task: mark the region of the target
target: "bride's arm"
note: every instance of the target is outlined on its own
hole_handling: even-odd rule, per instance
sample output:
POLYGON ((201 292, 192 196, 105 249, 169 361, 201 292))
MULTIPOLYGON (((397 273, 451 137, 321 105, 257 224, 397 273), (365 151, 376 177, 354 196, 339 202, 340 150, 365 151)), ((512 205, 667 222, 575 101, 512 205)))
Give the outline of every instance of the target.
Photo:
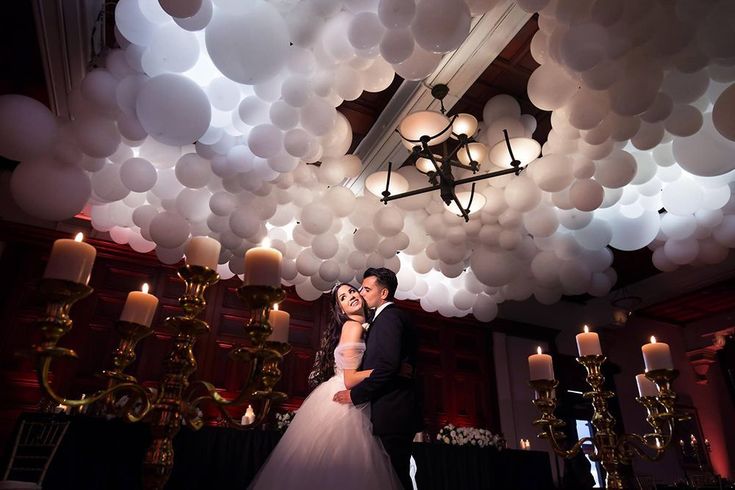
MULTIPOLYGON (((340 343, 354 342, 358 342, 362 340, 363 330, 362 325, 357 322, 351 321, 347 321, 343 327, 341 336, 340 343)), ((365 379, 370 376, 373 370, 365 370, 359 371, 355 369, 343 369, 344 382, 347 389, 351 389, 365 379)))

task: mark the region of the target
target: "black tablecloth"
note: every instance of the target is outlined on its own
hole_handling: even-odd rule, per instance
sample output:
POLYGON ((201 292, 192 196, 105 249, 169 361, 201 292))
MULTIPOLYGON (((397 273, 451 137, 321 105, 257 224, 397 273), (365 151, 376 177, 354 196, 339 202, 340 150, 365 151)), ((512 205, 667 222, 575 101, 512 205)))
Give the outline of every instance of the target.
MULTIPOLYGON (((117 420, 109 421, 83 416, 70 417, 71 423, 50 467, 43 485, 45 490, 63 489, 94 490, 130 490, 142 488, 140 479, 143 457, 150 438, 148 427, 143 424, 128 424, 117 420)), ((414 444, 413 454, 418 468, 417 483, 420 490, 459 489, 553 489, 549 458, 547 452, 483 449, 472 447, 457 447, 440 444, 414 444)), ((174 441, 175 466, 166 489, 176 490, 245 489, 280 438, 280 433, 272 431, 244 431, 206 426, 197 432, 184 427, 174 441)), ((37 419, 50 416, 43 414, 24 414, 26 419, 37 419)))
POLYGON ((483 449, 464 446, 460 447, 441 444, 414 444, 413 454, 418 470, 416 477, 417 487, 421 490, 460 489, 489 489, 542 490, 554 488, 549 457, 548 453, 538 451, 504 450, 500 451, 490 448, 483 449))

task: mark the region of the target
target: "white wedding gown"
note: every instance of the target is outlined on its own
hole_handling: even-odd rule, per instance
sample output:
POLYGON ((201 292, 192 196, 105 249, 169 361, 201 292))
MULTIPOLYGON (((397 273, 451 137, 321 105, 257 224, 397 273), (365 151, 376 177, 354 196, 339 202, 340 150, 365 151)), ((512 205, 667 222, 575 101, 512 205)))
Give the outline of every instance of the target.
POLYGON ((270 490, 284 489, 317 490, 336 488, 343 490, 398 490, 402 488, 383 446, 372 433, 369 403, 358 406, 340 404, 332 400, 334 394, 345 389, 343 369, 356 369, 360 364, 365 348, 365 342, 341 343, 335 350, 335 375, 320 385, 305 399, 285 433, 251 484, 249 489, 270 490))

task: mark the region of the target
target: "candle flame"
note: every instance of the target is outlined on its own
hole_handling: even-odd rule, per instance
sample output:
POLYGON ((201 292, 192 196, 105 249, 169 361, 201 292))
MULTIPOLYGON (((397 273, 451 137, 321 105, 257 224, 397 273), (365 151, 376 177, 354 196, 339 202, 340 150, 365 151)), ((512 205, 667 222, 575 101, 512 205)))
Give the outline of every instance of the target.
POLYGON ((655 336, 651 336, 650 339, 650 343, 655 344, 657 342, 655 336))
POLYGON ((277 302, 276 304, 274 304, 272 309, 276 311, 280 310, 279 309, 277 302))
POLYGON ((584 325, 584 333, 589 333, 589 329, 588 325, 584 325))
POLYGON ((261 247, 266 248, 270 248, 271 246, 271 242, 269 238, 267 237, 265 238, 264 238, 261 244, 261 247))
POLYGON ((77 233, 74 239, 77 242, 82 242, 84 237, 83 233, 79 232, 80 233, 77 233))
POLYGON ((537 354, 542 354, 542 350, 540 346, 538 346, 537 349, 537 354))
POLYGON ((143 283, 141 290, 142 292, 147 294, 149 291, 149 285, 147 283, 143 283))

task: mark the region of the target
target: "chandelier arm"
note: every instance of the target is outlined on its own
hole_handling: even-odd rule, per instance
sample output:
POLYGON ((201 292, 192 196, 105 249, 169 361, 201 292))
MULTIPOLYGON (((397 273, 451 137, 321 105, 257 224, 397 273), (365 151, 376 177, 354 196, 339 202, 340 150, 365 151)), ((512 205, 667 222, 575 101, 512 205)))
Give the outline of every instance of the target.
POLYGON ((391 193, 390 193, 389 189, 390 185, 390 181, 392 170, 392 162, 388 161, 388 167, 386 183, 386 187, 382 194, 385 198, 389 197, 391 193))
POLYGON ((465 222, 469 222, 469 216, 467 212, 464 208, 454 192, 452 192, 452 199, 455 203, 460 211, 462 217, 464 218, 465 222))
POLYGON ((471 187, 471 191, 469 200, 467 206, 467 211, 469 212, 474 197, 476 184, 473 182, 471 187))
POLYGON ((511 143, 510 145, 509 137, 507 129, 503 129, 503 132, 506 145, 510 156, 512 161, 513 162, 517 161, 513 153, 511 143))
POLYGON ((386 203, 389 201, 412 196, 437 190, 440 189, 440 185, 436 185, 422 188, 398 194, 387 196, 380 200, 386 203))
POLYGON ((478 181, 490 178, 516 173, 519 169, 512 168, 488 173, 480 175, 457 180, 454 183, 455 186, 478 181))

